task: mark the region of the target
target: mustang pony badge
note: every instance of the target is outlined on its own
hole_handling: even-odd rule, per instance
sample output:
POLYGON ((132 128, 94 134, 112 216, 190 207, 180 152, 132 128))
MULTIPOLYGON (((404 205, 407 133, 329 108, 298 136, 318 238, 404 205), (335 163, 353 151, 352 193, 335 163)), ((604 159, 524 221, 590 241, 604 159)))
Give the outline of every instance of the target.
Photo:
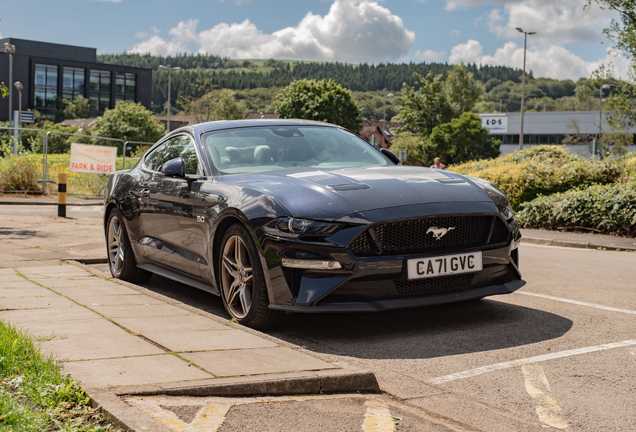
POLYGON ((435 239, 439 240, 451 230, 455 230, 455 227, 443 228, 434 227, 430 227, 427 231, 426 234, 432 233, 435 239))

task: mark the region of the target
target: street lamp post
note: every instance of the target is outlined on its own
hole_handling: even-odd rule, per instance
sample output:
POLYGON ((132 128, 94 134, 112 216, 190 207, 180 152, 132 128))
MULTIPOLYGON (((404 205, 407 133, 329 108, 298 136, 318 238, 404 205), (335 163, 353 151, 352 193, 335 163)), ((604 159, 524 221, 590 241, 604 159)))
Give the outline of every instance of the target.
POLYGON ((606 85, 601 86, 599 90, 599 100, 600 104, 599 113, 599 143, 600 143, 602 132, 602 100, 603 90, 609 89, 612 87, 608 84, 604 84, 606 85))
MULTIPOLYGON (((14 84, 19 93, 19 103, 18 116, 16 120, 17 122, 18 127, 22 127, 21 120, 22 97, 23 86, 20 81, 16 81, 14 84)), ((17 154, 17 144, 18 143, 14 142, 13 150, 14 154, 17 154)), ((17 134, 19 137, 18 139, 21 144, 21 130, 19 131, 16 130, 17 134)))
MULTIPOLYGON (((13 57, 15 53, 15 46, 7 42, 4 43, 5 50, 5 54, 9 56, 9 86, 8 84, 9 90, 9 128, 13 127, 12 110, 13 109, 12 102, 12 91, 11 87, 13 70, 13 57)), ((14 145, 14 153, 15 151, 15 143, 14 145)))
POLYGON ((524 116, 525 94, 525 78, 526 58, 526 54, 527 36, 536 34, 536 32, 525 32, 520 28, 516 28, 516 30, 524 34, 524 47, 523 62, 522 85, 522 97, 521 101, 520 124, 520 133, 519 150, 523 150, 524 132, 523 128, 524 124, 524 116))
POLYGON ((170 100, 171 92, 171 71, 182 69, 179 67, 170 67, 162 65, 160 65, 159 68, 168 70, 169 79, 168 80, 168 102, 167 127, 167 131, 170 132, 170 120, 171 104, 170 100))
POLYGON ((385 95, 384 100, 383 120, 383 131, 382 129, 383 137, 383 141, 386 142, 385 138, 386 130, 386 125, 385 127, 386 119, 386 98, 389 97, 391 98, 395 96, 394 95, 393 93, 390 93, 385 95))

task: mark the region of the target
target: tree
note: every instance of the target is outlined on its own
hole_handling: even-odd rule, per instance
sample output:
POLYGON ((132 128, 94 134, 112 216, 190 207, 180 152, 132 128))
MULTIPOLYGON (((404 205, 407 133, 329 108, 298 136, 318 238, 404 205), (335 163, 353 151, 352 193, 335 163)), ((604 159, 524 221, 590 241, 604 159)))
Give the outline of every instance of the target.
POLYGON ((361 112, 350 91, 331 80, 313 80, 303 79, 292 83, 281 91, 274 104, 275 112, 279 114, 281 118, 295 118, 327 122, 339 125, 356 132, 360 130, 361 118, 361 112))
POLYGON ((452 69, 447 76, 444 88, 447 97, 456 115, 458 116, 465 112, 473 111, 476 104, 484 92, 484 86, 473 78, 473 73, 468 71, 465 65, 462 63, 459 65, 454 65, 452 69))
POLYGON ((70 100, 62 98, 58 98, 60 109, 56 111, 55 115, 57 123, 67 119, 87 118, 89 115, 89 100, 79 95, 78 98, 74 100, 70 100))
MULTIPOLYGON (((93 136, 101 136, 121 139, 125 141, 130 141, 147 142, 152 143, 158 140, 165 134, 166 130, 162 123, 157 120, 152 113, 148 110, 140 103, 132 103, 118 102, 115 108, 105 110, 104 115, 96 120, 92 130, 93 136)), ((109 145, 107 141, 105 145, 109 145)))
POLYGON ((619 13, 619 18, 612 20, 609 27, 603 30, 603 34, 614 43, 614 50, 621 53, 625 59, 630 60, 629 80, 619 80, 615 78, 612 64, 602 65, 593 73, 592 78, 596 85, 613 84, 614 87, 603 108, 607 118, 607 122, 615 129, 619 130, 629 127, 636 126, 636 110, 633 99, 636 95, 636 3, 632 0, 587 0, 586 8, 590 8, 593 2, 598 4, 602 9, 609 9, 619 13))
POLYGON ((246 109, 244 103, 235 99, 235 92, 225 89, 220 91, 214 90, 207 93, 197 99, 185 98, 181 99, 180 103, 185 114, 194 116, 197 123, 218 120, 232 120, 244 118, 246 109))
POLYGON ((9 89, 5 86, 4 82, 0 82, 0 93, 4 99, 8 94, 9 92, 9 89))
POLYGON ((234 92, 230 90, 225 89, 220 92, 220 96, 214 110, 217 120, 235 120, 244 118, 245 114, 245 107, 243 103, 236 100, 234 96, 234 92))
POLYGON ((464 113, 458 118, 452 119, 450 123, 443 124, 434 128, 429 139, 423 146, 426 164, 432 163, 435 157, 441 157, 442 163, 455 164, 478 159, 494 158, 500 155, 499 142, 488 135, 488 129, 482 127, 480 117, 472 113, 464 113))
POLYGON ((420 136, 410 132, 400 132, 393 140, 390 149, 393 152, 397 155, 399 151, 403 150, 407 151, 407 156, 406 163, 413 165, 426 165, 426 155, 424 151, 424 146, 426 139, 420 136))
POLYGON ((436 126, 449 122, 453 117, 453 111, 443 92, 443 86, 440 75, 436 76, 430 73, 425 77, 415 72, 414 77, 420 88, 416 90, 405 83, 403 87, 403 95, 397 98, 401 104, 398 108, 399 114, 392 120, 406 124, 404 130, 424 136, 428 136, 436 126))

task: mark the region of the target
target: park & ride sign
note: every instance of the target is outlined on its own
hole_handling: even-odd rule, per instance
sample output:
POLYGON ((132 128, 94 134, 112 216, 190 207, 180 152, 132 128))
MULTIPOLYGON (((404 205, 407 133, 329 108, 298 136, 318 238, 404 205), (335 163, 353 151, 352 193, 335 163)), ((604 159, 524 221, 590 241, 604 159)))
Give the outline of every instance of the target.
POLYGON ((115 172, 116 166, 117 147, 100 146, 92 145, 87 145, 76 143, 71 143, 71 172, 103 174, 109 174, 115 172))

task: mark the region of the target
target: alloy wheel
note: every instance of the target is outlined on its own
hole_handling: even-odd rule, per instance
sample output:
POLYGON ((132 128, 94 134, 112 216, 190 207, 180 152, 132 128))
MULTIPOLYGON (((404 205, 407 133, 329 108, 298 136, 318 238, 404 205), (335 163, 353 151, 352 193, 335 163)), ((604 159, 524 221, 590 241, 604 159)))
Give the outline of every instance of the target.
POLYGON ((222 287, 223 295, 230 313, 237 319, 242 319, 249 313, 252 303, 252 291, 253 279, 252 268, 245 243, 238 234, 228 238, 223 249, 221 271, 222 287))
POLYGON ((122 240, 122 226, 121 222, 117 216, 113 216, 110 220, 108 232, 108 253, 110 266, 113 272, 113 276, 117 276, 121 274, 124 264, 124 248, 122 240))

